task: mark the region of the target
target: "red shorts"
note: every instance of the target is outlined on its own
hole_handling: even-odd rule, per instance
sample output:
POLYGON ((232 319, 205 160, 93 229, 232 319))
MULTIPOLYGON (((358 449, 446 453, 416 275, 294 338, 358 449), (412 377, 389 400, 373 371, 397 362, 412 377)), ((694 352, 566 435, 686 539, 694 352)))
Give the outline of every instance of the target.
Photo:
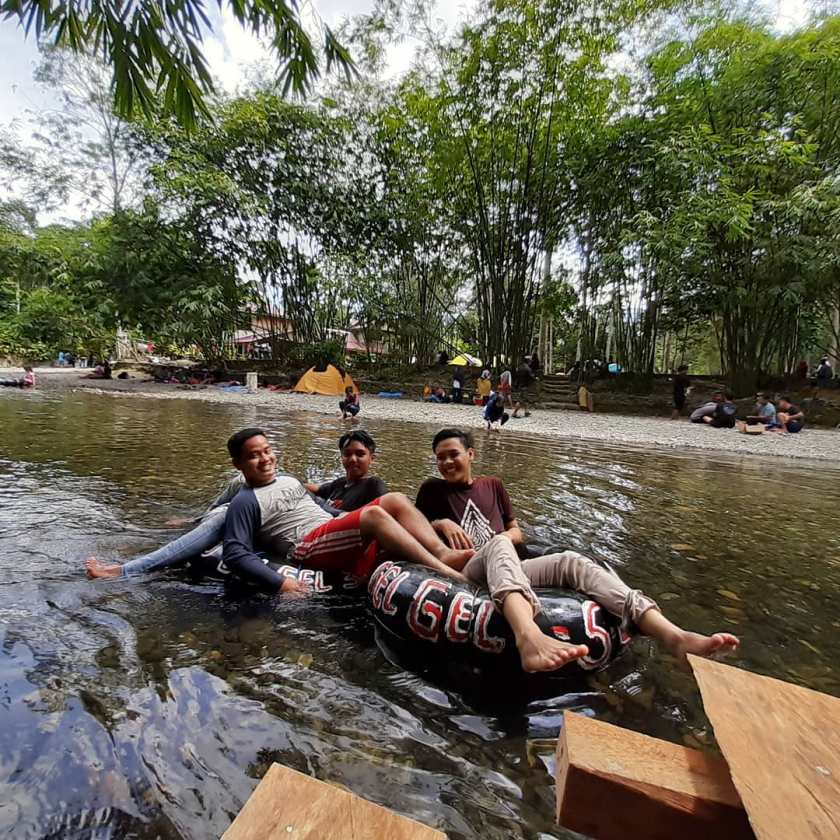
POLYGON ((356 510, 334 518, 309 532, 295 548, 293 554, 294 561, 310 569, 329 571, 342 571, 364 579, 369 576, 377 564, 378 543, 374 540, 363 536, 360 531, 360 516, 366 508, 379 505, 381 497, 356 510))

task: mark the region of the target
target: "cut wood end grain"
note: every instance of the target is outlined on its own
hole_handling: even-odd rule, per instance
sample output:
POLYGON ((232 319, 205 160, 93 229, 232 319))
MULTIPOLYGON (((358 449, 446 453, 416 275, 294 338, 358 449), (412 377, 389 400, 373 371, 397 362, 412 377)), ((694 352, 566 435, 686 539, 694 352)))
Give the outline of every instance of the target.
POLYGON ((446 840, 445 834, 366 800, 350 792, 275 763, 270 768, 221 840, 384 840, 446 840))
POLYGON ((557 747, 557 821, 566 827, 602 840, 621 840, 630 836, 654 840, 702 840, 716 833, 731 840, 754 837, 730 777, 726 762, 721 758, 650 737, 576 714, 567 712, 557 747))

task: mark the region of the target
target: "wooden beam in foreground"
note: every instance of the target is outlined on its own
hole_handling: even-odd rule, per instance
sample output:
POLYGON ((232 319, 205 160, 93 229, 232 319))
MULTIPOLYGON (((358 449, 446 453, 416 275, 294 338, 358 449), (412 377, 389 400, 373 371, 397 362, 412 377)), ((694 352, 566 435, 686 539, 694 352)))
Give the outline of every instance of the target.
POLYGON ((840 837, 840 699, 788 683, 694 656, 688 657, 700 687, 705 709, 756 834, 762 840, 826 840, 840 837))
POLYGON ((739 840, 754 837, 724 761, 717 757, 627 730, 566 711, 564 724, 558 740, 556 782, 557 822, 565 827, 601 840, 675 840, 707 840, 711 837, 739 840))
POLYGON ((446 840, 446 835, 409 818, 399 815, 344 790, 275 763, 270 768, 221 840, 446 840))

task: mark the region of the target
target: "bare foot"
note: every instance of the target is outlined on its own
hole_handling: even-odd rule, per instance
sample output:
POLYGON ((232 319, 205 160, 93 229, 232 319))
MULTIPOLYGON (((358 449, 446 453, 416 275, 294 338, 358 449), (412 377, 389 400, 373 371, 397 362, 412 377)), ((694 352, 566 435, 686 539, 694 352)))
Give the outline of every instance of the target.
POLYGON ((107 565, 100 562, 95 557, 91 556, 85 560, 86 574, 91 578, 110 578, 122 576, 122 566, 117 564, 111 565, 107 565))
POLYGON ((705 657, 709 657, 715 654, 727 654, 738 648, 740 641, 737 637, 729 633, 716 633, 710 636, 706 636, 701 634, 687 631, 683 631, 668 647, 669 651, 676 657, 684 661, 689 653, 705 657))
POLYGON ((456 549, 447 549, 437 558, 444 564, 458 571, 462 570, 468 561, 475 555, 475 549, 454 550, 456 549))
POLYGON ((525 672, 531 673, 557 670, 567 664, 588 654, 588 648, 584 645, 576 645, 560 641, 544 634, 537 628, 534 633, 530 633, 525 637, 517 640, 517 645, 521 659, 522 667, 525 672))

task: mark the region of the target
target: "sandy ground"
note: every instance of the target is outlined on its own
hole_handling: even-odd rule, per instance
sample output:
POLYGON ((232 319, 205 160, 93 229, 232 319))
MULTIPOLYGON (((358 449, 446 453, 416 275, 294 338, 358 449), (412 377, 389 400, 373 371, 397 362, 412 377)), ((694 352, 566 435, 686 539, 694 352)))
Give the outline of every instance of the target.
MULTIPOLYGON (((732 430, 714 429, 669 419, 566 411, 534 410, 530 417, 510 420, 500 435, 534 435, 617 444, 726 452, 737 455, 774 456, 816 460, 840 464, 840 431, 809 429, 794 435, 768 434, 749 436, 732 430)), ((338 398, 264 391, 253 394, 245 392, 227 392, 213 386, 194 390, 133 380, 100 381, 79 379, 80 370, 47 368, 35 371, 42 389, 76 388, 112 396, 138 396, 161 399, 189 399, 223 403, 257 404, 274 407, 279 411, 304 411, 336 416, 338 398)), ((388 399, 362 395, 362 417, 480 428, 484 426, 480 408, 473 406, 428 404, 406 399, 388 399)), ((0 378, 22 375, 13 369, 5 369, 0 378)))

